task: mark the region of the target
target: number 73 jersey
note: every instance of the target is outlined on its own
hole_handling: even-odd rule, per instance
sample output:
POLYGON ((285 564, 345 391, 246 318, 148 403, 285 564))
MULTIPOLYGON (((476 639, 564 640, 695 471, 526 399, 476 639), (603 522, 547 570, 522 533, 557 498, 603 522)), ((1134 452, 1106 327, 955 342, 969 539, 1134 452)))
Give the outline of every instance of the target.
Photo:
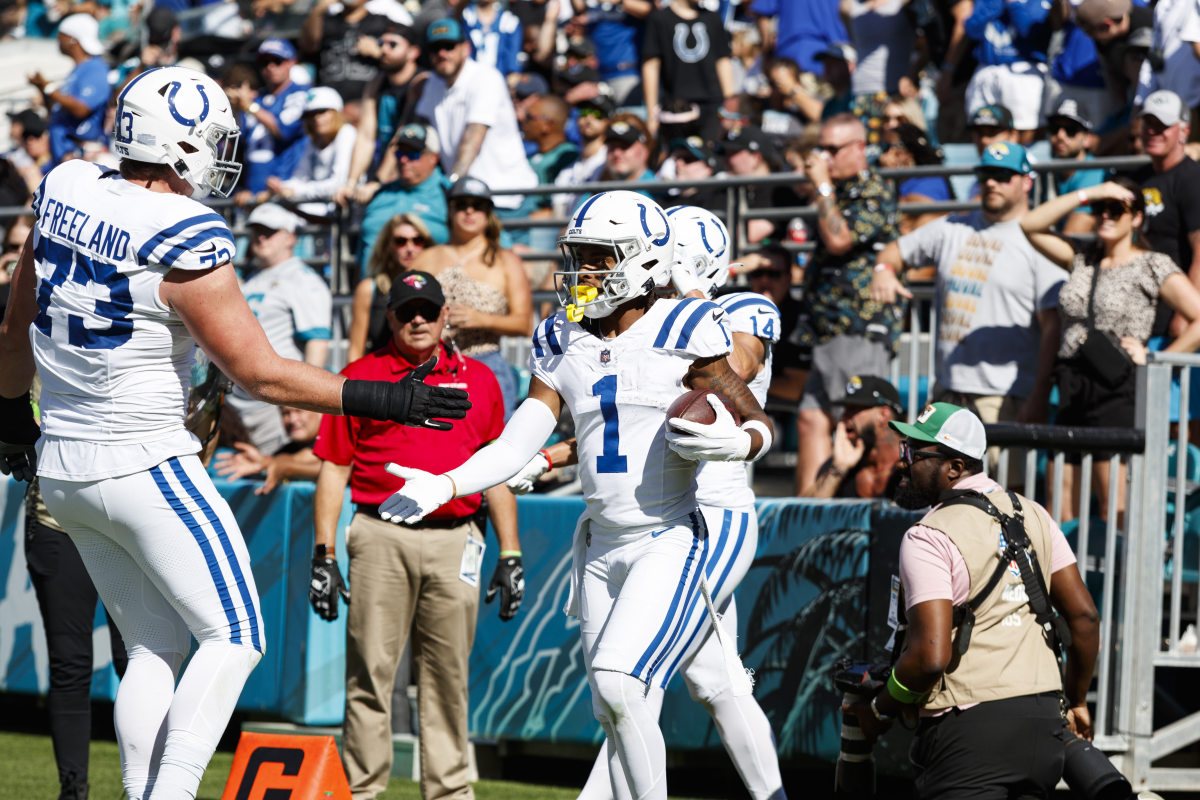
POLYGON ((46 176, 34 196, 34 254, 38 313, 29 332, 43 387, 40 405, 46 452, 38 458, 40 475, 81 480, 129 474, 143 467, 136 462, 196 451, 196 441, 183 427, 194 342, 178 316, 159 299, 159 286, 170 269, 204 270, 232 260, 234 240, 224 219, 202 204, 182 195, 155 193, 126 180, 113 170, 78 159, 59 165, 46 176), (108 450, 87 450, 63 445, 64 441, 104 444, 108 450))
POLYGON ((683 379, 694 360, 726 355, 733 349, 723 310, 716 304, 695 298, 659 300, 627 330, 612 339, 602 339, 569 320, 561 310, 535 328, 530 372, 562 397, 574 419, 586 516, 595 524, 614 529, 641 529, 659 526, 684 517, 695 509, 695 477, 697 464, 681 457, 666 445, 667 407, 686 390, 683 379))

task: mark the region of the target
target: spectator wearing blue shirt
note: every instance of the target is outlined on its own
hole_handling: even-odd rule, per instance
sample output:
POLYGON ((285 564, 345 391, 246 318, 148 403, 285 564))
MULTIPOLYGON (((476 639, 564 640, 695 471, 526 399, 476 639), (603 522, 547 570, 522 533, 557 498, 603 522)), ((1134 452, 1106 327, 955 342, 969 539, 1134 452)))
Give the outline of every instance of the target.
POLYGON ((847 42, 850 38, 839 14, 839 0, 754 0, 749 9, 757 17, 760 34, 766 51, 792 59, 806 72, 822 75, 822 68, 818 55, 834 42, 847 42), (778 18, 773 32, 769 21, 773 17, 778 18))
POLYGON ((434 127, 412 122, 400 129, 385 152, 378 174, 378 180, 362 185, 358 196, 369 198, 361 226, 361 263, 365 273, 369 256, 380 231, 394 215, 408 213, 416 215, 426 226, 434 244, 445 244, 449 238, 446 194, 447 181, 439 165, 440 140, 434 127))
POLYGON ((245 189, 234 196, 239 206, 267 201, 269 194, 266 190, 267 178, 273 176, 283 179, 292 177, 304 146, 302 119, 308 87, 294 83, 291 73, 298 56, 293 45, 284 39, 267 39, 258 48, 257 61, 263 81, 263 91, 255 97, 248 87, 226 87, 234 112, 242 116, 242 130, 246 142, 245 157, 245 189))
MULTIPOLYGON (((1083 162, 1093 158, 1089 150, 1093 125, 1076 99, 1068 98, 1061 101, 1048 119, 1047 129, 1052 157, 1057 160, 1071 159, 1083 162)), ((1067 195, 1104 183, 1107 179, 1107 172, 1102 169, 1078 169, 1070 172, 1055 172, 1051 174, 1052 181, 1043 182, 1043 197, 1039 199, 1039 205, 1053 198, 1045 191, 1053 187, 1053 196, 1067 195)), ((1090 233, 1095 230, 1096 222, 1089 205, 1084 204, 1059 220, 1055 227, 1057 231, 1069 236, 1090 233)))
MULTIPOLYGON (((905 121, 887 129, 886 139, 891 143, 881 155, 878 163, 880 167, 893 168, 908 168, 920 166, 942 164, 943 158, 939 149, 932 145, 926 133, 913 123, 905 121)), ((923 203, 949 201, 953 199, 949 183, 944 176, 914 176, 897 180, 897 198, 900 203, 923 203)), ((925 212, 917 214, 902 212, 899 223, 900 233, 905 234, 945 214, 925 212)))
POLYGON ((104 141, 106 136, 103 124, 104 113, 111 91, 107 78, 109 67, 101 56, 105 51, 98 35, 98 22, 90 14, 78 13, 66 17, 59 26, 58 43, 60 51, 74 61, 75 66, 61 84, 52 83, 37 71, 28 77, 28 82, 42 93, 45 106, 50 110, 48 122, 52 161, 57 165, 66 155, 78 151, 80 141, 104 141))
POLYGON ((965 35, 976 43, 973 52, 979 64, 966 89, 966 106, 969 111, 990 104, 1000 104, 1009 109, 1022 144, 1029 146, 1040 123, 1047 68, 1046 55, 1051 31, 1048 18, 1051 5, 1050 0, 975 0, 974 10, 964 23, 965 35))
POLYGON ((587 38, 593 43, 597 62, 596 66, 600 79, 606 83, 617 106, 628 105, 640 85, 640 56, 645 19, 658 5, 650 0, 620 0, 614 3, 607 0, 571 0, 575 12, 586 26, 587 38))
POLYGON ((472 46, 472 57, 477 61, 495 68, 505 76, 520 72, 522 68, 523 27, 518 17, 498 0, 474 0, 462 11, 462 22, 472 46))

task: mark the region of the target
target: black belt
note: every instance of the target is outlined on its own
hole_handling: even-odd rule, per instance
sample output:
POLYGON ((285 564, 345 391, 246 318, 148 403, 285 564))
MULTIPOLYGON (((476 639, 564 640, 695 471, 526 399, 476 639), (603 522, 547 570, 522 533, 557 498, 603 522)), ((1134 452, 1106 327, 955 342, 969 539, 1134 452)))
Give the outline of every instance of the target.
MULTIPOLYGON (((472 521, 474 514, 451 518, 426 518, 413 525, 405 525, 409 527, 422 528, 449 529, 459 527, 472 521)), ((355 503, 355 513, 365 514, 380 519, 379 505, 355 503)))

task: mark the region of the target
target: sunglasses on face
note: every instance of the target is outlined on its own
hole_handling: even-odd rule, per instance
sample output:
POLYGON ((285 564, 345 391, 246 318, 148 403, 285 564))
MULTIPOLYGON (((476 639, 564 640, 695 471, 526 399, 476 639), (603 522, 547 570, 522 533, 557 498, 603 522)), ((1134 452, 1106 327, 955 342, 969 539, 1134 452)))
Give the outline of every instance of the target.
POLYGON ((783 271, 775 269, 758 269, 748 274, 751 280, 758 278, 765 278, 776 279, 781 277, 785 274, 783 271))
POLYGON ((481 198, 464 198, 451 201, 451 207, 456 212, 470 210, 482 212, 486 212, 490 210, 491 205, 489 201, 481 198))
POLYGON ((893 122, 902 123, 908 121, 904 115, 884 115, 884 122, 893 122))
POLYGON ((410 243, 424 247, 425 243, 423 239, 419 237, 392 236, 392 245, 398 248, 408 246, 410 243))
POLYGON ((258 59, 261 66, 277 66, 286 62, 284 60, 276 57, 265 56, 258 59))
POLYGON ((951 458, 948 454, 935 450, 931 451, 927 450, 914 450, 909 441, 905 440, 900 443, 899 449, 900 461, 911 465, 920 460, 932 458, 942 459, 951 458))
POLYGON ((851 141, 840 145, 822 144, 818 144, 818 149, 824 150, 826 152, 832 157, 836 157, 840 151, 844 149, 860 143, 857 141, 851 141))
POLYGON ((1130 211, 1130 207, 1126 204, 1120 201, 1114 200, 1106 200, 1104 201, 1097 201, 1090 204, 1093 216, 1100 218, 1106 216, 1114 220, 1122 217, 1130 211))
POLYGON ((983 168, 975 171, 976 177, 980 184, 990 181, 994 181, 1000 183, 1007 183, 1020 173, 1011 170, 1000 168, 983 168))
POLYGON ((684 164, 692 164, 702 160, 689 152, 681 152, 674 155, 674 159, 678 162, 684 164))
POLYGON ((380 41, 380 46, 383 48, 399 47, 402 43, 402 40, 392 40, 384 39, 380 41))
POLYGON ((1064 132, 1066 136, 1071 137, 1077 136, 1086 129, 1078 123, 1066 122, 1051 125, 1051 133, 1054 134, 1060 131, 1064 132))
POLYGON ((455 49, 458 45, 454 43, 445 42, 441 42, 427 46, 432 53, 440 53, 455 49))
POLYGON ((423 151, 414 150, 402 148, 395 148, 394 152, 398 160, 402 162, 417 160, 423 155, 423 151))
POLYGON ((578 113, 579 117, 583 118, 585 117, 597 119, 604 119, 604 112, 596 108, 579 108, 578 113))
POLYGON ((429 301, 415 301, 404 304, 392 311, 400 323, 409 323, 419 315, 428 322, 436 320, 441 312, 441 307, 429 301))

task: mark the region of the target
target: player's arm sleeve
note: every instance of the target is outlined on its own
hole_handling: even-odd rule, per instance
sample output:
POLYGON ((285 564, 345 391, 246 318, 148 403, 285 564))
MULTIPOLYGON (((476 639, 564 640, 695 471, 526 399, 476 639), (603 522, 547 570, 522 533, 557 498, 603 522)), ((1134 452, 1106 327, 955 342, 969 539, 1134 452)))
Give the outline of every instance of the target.
POLYGON ((526 465, 544 444, 553 432, 557 421, 552 411, 541 400, 530 398, 524 401, 512 415, 499 438, 479 450, 460 466, 445 473, 453 481, 456 495, 460 497, 477 493, 508 480, 526 465))
POLYGON ((236 251, 233 236, 224 218, 195 204, 182 219, 170 219, 158 222, 158 232, 139 245, 137 253, 138 262, 143 265, 156 264, 175 269, 196 270, 206 270, 231 261, 236 251))

